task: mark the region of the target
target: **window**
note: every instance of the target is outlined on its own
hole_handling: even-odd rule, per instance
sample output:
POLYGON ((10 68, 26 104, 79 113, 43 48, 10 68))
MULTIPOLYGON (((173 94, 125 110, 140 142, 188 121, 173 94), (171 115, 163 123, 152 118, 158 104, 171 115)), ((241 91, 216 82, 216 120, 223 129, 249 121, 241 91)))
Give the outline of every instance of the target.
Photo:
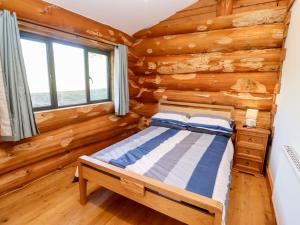
POLYGON ((46 107, 51 105, 51 100, 49 80, 49 74, 47 58, 47 46, 45 43, 36 41, 27 40, 23 39, 21 41, 23 53, 27 74, 27 78, 33 104, 33 108, 39 108, 46 107))
POLYGON ((21 33, 21 42, 24 58, 28 83, 31 95, 32 103, 35 110, 51 109, 70 106, 95 103, 98 102, 110 101, 111 96, 110 91, 110 51, 103 51, 56 40, 26 33, 21 33))
POLYGON ((109 58, 107 56, 94 52, 90 52, 88 53, 89 71, 89 76, 90 92, 90 96, 91 100, 96 101, 104 98, 104 99, 109 97, 107 92, 106 89, 107 89, 106 85, 108 82, 108 77, 106 76, 97 76, 97 74, 101 74, 106 72, 108 69, 107 67, 109 62, 109 58))
POLYGON ((84 53, 84 49, 57 43, 53 43, 53 51, 55 70, 56 82, 57 98, 58 106, 74 105, 78 104, 82 104, 86 103, 87 99, 85 88, 86 88, 85 81, 85 72, 84 53))

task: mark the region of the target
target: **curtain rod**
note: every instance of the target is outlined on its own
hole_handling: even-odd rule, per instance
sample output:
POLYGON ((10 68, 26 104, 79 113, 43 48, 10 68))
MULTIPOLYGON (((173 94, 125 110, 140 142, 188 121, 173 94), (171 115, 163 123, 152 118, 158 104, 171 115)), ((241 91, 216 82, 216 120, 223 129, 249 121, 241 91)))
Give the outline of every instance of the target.
POLYGON ((39 24, 34 22, 23 19, 18 18, 18 24, 24 25, 28 24, 36 26, 41 27, 52 30, 67 34, 76 36, 82 38, 88 39, 90 40, 99 42, 103 44, 109 45, 115 47, 117 47, 117 44, 113 42, 100 38, 95 39, 78 34, 70 32, 65 31, 48 26, 39 24))

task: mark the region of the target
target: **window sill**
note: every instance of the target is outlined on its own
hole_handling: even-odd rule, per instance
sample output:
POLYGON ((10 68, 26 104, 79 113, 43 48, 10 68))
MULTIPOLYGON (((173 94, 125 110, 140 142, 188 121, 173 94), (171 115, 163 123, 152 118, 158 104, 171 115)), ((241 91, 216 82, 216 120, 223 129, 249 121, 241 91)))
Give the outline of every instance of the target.
POLYGON ((34 112, 36 114, 51 112, 56 112, 70 110, 77 110, 81 111, 81 109, 100 106, 104 106, 113 105, 113 102, 111 101, 108 101, 104 102, 94 103, 81 105, 69 106, 63 107, 52 109, 39 110, 34 112))

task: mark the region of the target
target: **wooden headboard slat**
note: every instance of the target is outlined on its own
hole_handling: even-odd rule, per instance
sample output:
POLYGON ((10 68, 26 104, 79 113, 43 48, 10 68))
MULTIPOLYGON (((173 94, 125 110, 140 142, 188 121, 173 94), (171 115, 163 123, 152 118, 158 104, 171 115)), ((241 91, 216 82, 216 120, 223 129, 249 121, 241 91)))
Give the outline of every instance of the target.
POLYGON ((234 111, 234 107, 230 106, 219 105, 203 104, 194 103, 188 102, 172 101, 164 100, 160 100, 159 105, 159 109, 162 110, 166 110, 180 112, 185 112, 191 114, 202 114, 219 115, 224 116, 231 119, 234 111))

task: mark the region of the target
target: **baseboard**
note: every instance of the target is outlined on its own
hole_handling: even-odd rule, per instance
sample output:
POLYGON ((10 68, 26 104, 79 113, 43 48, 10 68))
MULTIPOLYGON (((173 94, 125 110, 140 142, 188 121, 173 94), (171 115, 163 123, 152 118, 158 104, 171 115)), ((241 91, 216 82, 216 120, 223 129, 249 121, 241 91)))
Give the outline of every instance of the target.
POLYGON ((267 167, 266 172, 266 176, 268 185, 270 189, 272 195, 273 189, 273 180, 270 169, 271 168, 267 167))
POLYGON ((274 207, 273 194, 273 178, 271 174, 270 167, 267 167, 266 170, 266 178, 267 186, 270 198, 271 205, 273 210, 273 212, 275 216, 276 224, 279 224, 277 223, 278 219, 277 217, 276 208, 274 207))

